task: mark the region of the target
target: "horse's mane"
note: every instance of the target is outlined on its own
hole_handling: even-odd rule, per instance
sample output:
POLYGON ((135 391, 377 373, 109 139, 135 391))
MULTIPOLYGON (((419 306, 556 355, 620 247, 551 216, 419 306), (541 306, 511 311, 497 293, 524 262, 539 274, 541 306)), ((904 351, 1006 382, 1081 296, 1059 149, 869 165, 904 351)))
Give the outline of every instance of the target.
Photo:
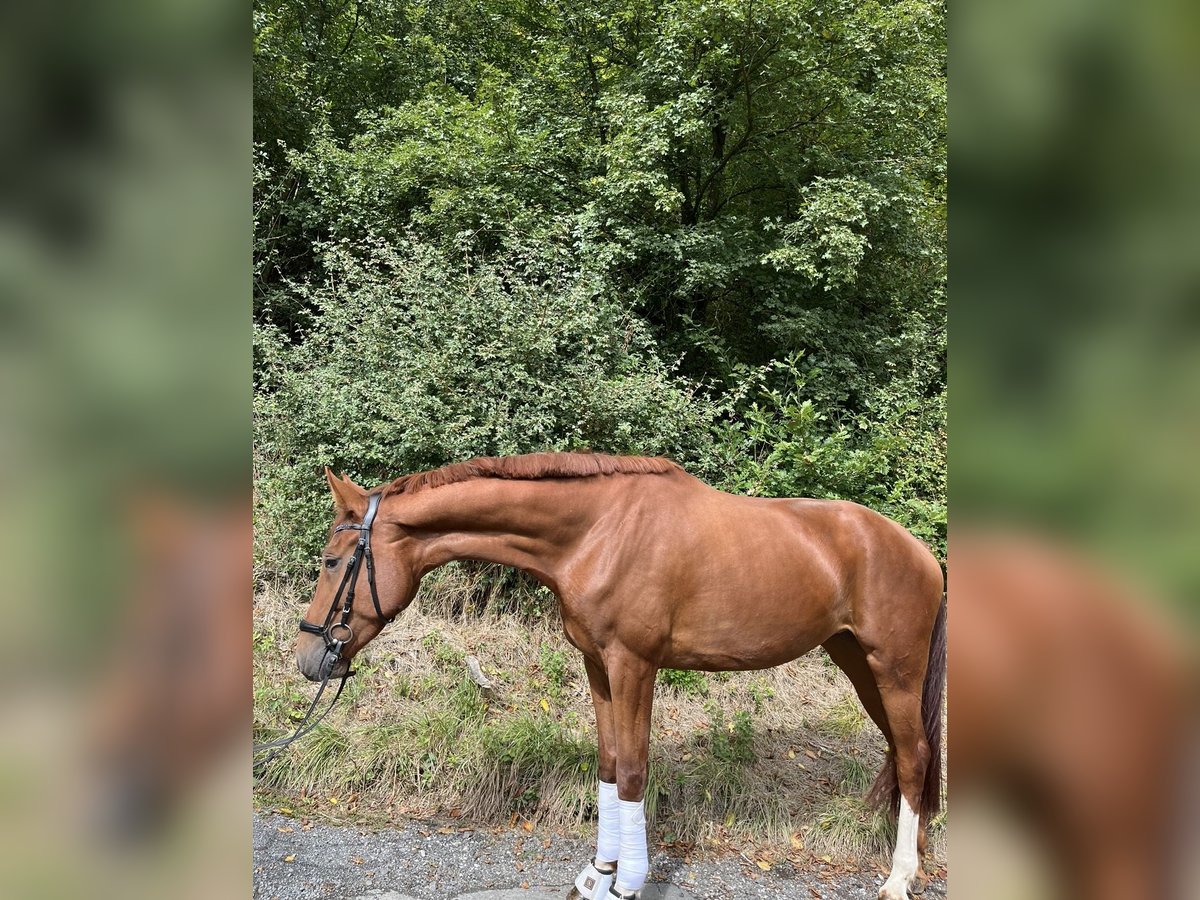
POLYGON ((617 456, 595 453, 546 452, 514 456, 477 458, 397 478, 384 488, 384 494, 409 493, 480 478, 523 480, 574 478, 619 474, 663 474, 683 470, 677 463, 662 457, 617 456))

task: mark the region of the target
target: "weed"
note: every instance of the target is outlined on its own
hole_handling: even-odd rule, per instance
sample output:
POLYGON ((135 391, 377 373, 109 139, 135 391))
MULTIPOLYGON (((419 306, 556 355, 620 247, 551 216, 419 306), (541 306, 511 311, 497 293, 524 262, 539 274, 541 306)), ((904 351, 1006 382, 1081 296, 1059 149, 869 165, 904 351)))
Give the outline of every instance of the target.
POLYGON ((429 631, 422 640, 422 647, 429 652, 436 666, 445 670, 461 669, 464 664, 465 654, 449 644, 443 635, 437 631, 429 631))
POLYGON ((843 775, 839 784, 839 790, 849 795, 864 796, 874 778, 874 773, 869 771, 857 755, 846 755, 842 757, 843 775))
POLYGON ((709 692, 709 685, 704 673, 698 671, 663 668, 658 672, 658 681, 685 695, 696 696, 707 696, 709 692))
POLYGON ((709 707, 710 718, 711 752, 713 757, 720 762, 740 766, 745 766, 753 762, 755 757, 753 746, 754 732, 750 713, 739 709, 727 723, 721 708, 712 703, 709 707))
POLYGON ((464 675, 448 697, 448 706, 450 711, 459 723, 462 730, 481 722, 488 708, 487 703, 478 687, 464 675))
POLYGON ((277 642, 275 636, 269 631, 256 629, 253 634, 253 648, 255 653, 263 653, 275 650, 277 647, 277 642))
POLYGON ((392 684, 392 693, 394 697, 399 699, 416 700, 419 696, 419 688, 412 678, 403 674, 396 677, 392 684))
POLYGON ((555 698, 560 697, 567 680, 567 658, 563 652, 552 649, 548 644, 542 644, 540 650, 540 667, 548 683, 550 695, 555 698))
POLYGON ((814 852, 842 857, 851 856, 859 858, 885 858, 891 851, 895 841, 895 822, 885 813, 870 807, 860 795, 835 795, 816 809, 812 824, 807 833, 809 849, 814 852))
POLYGON ((845 739, 853 738, 862 732, 868 720, 858 700, 853 695, 842 698, 828 708, 816 723, 816 728, 825 734, 845 739))
POLYGON ((754 703, 756 713, 761 711, 763 706, 767 700, 775 697, 775 692, 773 688, 766 679, 760 677, 750 682, 748 686, 748 691, 754 703))

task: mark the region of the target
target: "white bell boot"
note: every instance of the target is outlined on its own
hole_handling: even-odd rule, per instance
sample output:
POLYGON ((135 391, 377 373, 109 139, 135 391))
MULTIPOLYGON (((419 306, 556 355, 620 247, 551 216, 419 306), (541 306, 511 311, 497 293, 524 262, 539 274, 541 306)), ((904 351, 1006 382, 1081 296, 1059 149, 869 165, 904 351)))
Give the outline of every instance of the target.
POLYGON ((575 880, 575 889, 579 896, 588 900, 605 900, 614 880, 615 868, 606 871, 597 868, 595 858, 580 873, 575 880))

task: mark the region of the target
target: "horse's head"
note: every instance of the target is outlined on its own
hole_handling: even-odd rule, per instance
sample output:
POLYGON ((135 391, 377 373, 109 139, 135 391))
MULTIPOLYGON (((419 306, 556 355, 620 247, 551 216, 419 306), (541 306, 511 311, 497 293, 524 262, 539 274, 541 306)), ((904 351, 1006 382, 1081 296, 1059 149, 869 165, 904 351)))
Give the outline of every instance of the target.
POLYGON ((367 492, 344 476, 338 478, 326 467, 326 476, 334 498, 336 516, 320 560, 320 572, 314 596, 301 624, 295 652, 299 669, 308 679, 316 681, 345 674, 353 657, 411 602, 416 593, 420 577, 417 542, 408 536, 404 528, 379 513, 380 494, 367 492))

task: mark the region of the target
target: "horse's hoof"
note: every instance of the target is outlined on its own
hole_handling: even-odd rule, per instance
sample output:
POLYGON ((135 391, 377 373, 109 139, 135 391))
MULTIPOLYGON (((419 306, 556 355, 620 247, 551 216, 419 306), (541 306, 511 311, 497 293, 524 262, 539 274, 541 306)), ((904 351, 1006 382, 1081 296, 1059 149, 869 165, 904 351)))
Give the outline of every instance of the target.
POLYGON ((927 881, 925 878, 918 876, 913 880, 908 889, 909 893, 914 896, 919 896, 924 893, 927 885, 927 881))

